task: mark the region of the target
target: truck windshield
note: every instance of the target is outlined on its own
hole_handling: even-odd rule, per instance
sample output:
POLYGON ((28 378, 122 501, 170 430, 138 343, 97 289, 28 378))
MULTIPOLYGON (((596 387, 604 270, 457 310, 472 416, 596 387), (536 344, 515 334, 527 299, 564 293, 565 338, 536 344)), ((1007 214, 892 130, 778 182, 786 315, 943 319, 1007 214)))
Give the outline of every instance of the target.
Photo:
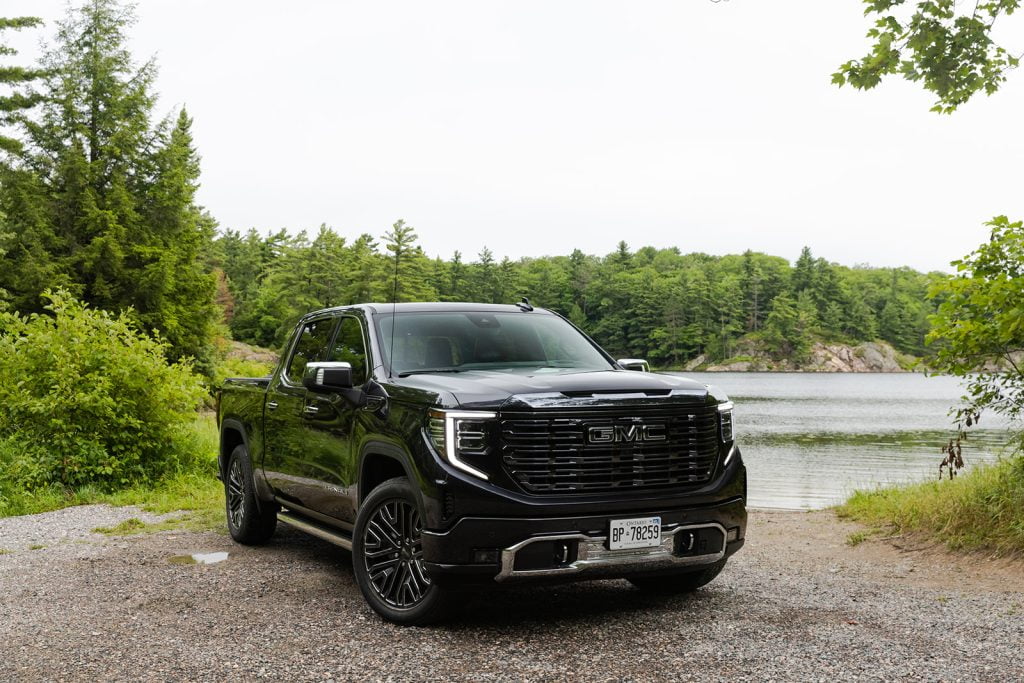
POLYGON ((387 314, 376 317, 385 357, 391 354, 393 333, 393 373, 398 375, 435 372, 457 372, 475 370, 507 370, 549 368, 569 368, 583 370, 608 370, 613 366, 579 331, 555 315, 508 312, 470 312, 423 312, 397 313, 397 326, 394 316, 387 314))

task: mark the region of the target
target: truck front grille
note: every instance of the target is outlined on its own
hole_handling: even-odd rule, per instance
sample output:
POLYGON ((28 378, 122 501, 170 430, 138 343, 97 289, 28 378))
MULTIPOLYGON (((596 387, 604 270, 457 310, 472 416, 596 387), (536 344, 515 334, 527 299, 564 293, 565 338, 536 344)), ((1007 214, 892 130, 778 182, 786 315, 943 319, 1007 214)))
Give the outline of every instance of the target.
POLYGON ((713 408, 676 406, 672 408, 639 408, 626 413, 619 407, 612 413, 599 409, 567 411, 503 412, 499 417, 502 465, 509 476, 528 493, 539 494, 594 493, 611 491, 696 486, 709 481, 717 464, 719 443, 717 411, 713 408))

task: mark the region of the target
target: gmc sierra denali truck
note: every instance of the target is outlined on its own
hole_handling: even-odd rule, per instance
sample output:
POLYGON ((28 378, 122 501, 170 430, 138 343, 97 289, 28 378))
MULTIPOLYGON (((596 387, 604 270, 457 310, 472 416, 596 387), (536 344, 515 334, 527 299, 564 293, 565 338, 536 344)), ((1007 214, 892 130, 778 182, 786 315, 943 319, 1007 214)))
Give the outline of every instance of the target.
POLYGON ((279 521, 351 550, 355 579, 368 604, 386 620, 421 625, 444 617, 458 591, 525 581, 622 577, 641 589, 668 592, 692 591, 712 580, 744 542, 746 521, 746 471, 733 435, 732 404, 712 387, 676 376, 645 372, 643 360, 616 361, 567 319, 524 302, 516 305, 446 303, 366 304, 315 311, 300 320, 271 377, 227 379, 219 394, 220 476, 225 486, 229 533, 241 544, 264 544, 279 521))

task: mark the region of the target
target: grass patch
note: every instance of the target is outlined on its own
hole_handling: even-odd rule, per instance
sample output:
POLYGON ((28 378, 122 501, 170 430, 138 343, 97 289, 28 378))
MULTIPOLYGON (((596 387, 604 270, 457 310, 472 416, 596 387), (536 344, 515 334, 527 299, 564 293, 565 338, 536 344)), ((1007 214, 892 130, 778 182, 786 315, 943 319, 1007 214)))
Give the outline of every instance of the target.
POLYGON ((0 555, 12 554, 14 552, 10 550, 5 548, 0 548, 0 555))
POLYGON ((91 531, 107 535, 128 535, 133 533, 137 533, 141 530, 145 529, 147 525, 137 518, 130 518, 112 527, 96 527, 91 531))
POLYGON ((867 524, 876 532, 916 533, 944 543, 952 550, 982 551, 995 556, 1024 556, 1024 457, 1018 456, 992 465, 980 466, 952 481, 936 481, 868 492, 859 491, 837 509, 838 516, 867 524))
POLYGON ((136 505, 148 512, 160 514, 184 510, 187 514, 174 519, 148 525, 137 519, 129 520, 119 525, 97 532, 122 535, 144 531, 156 531, 168 529, 203 530, 223 528, 223 486, 216 478, 217 429, 213 415, 199 415, 193 428, 185 437, 182 447, 203 454, 201 470, 173 473, 154 483, 140 483, 112 492, 89 486, 72 489, 56 486, 35 489, 30 491, 7 486, 0 478, 0 517, 35 514, 77 505, 104 503, 117 506, 136 505))
POLYGON ((879 529, 870 529, 866 530, 862 530, 850 533, 847 537, 846 541, 846 545, 850 547, 855 547, 874 536, 879 534, 881 530, 879 529))
POLYGON ((40 550, 45 548, 47 546, 40 544, 33 544, 28 547, 29 550, 40 550))

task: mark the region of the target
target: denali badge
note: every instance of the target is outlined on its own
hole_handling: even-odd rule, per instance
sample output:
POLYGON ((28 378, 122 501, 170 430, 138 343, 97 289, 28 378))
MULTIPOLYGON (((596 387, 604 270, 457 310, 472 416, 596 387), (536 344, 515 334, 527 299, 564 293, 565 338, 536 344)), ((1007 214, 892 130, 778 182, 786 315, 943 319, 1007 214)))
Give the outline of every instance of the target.
POLYGON ((631 425, 623 425, 593 426, 588 428, 587 434, 589 443, 610 443, 629 442, 662 441, 666 440, 666 430, 664 425, 653 425, 633 424, 631 425))

